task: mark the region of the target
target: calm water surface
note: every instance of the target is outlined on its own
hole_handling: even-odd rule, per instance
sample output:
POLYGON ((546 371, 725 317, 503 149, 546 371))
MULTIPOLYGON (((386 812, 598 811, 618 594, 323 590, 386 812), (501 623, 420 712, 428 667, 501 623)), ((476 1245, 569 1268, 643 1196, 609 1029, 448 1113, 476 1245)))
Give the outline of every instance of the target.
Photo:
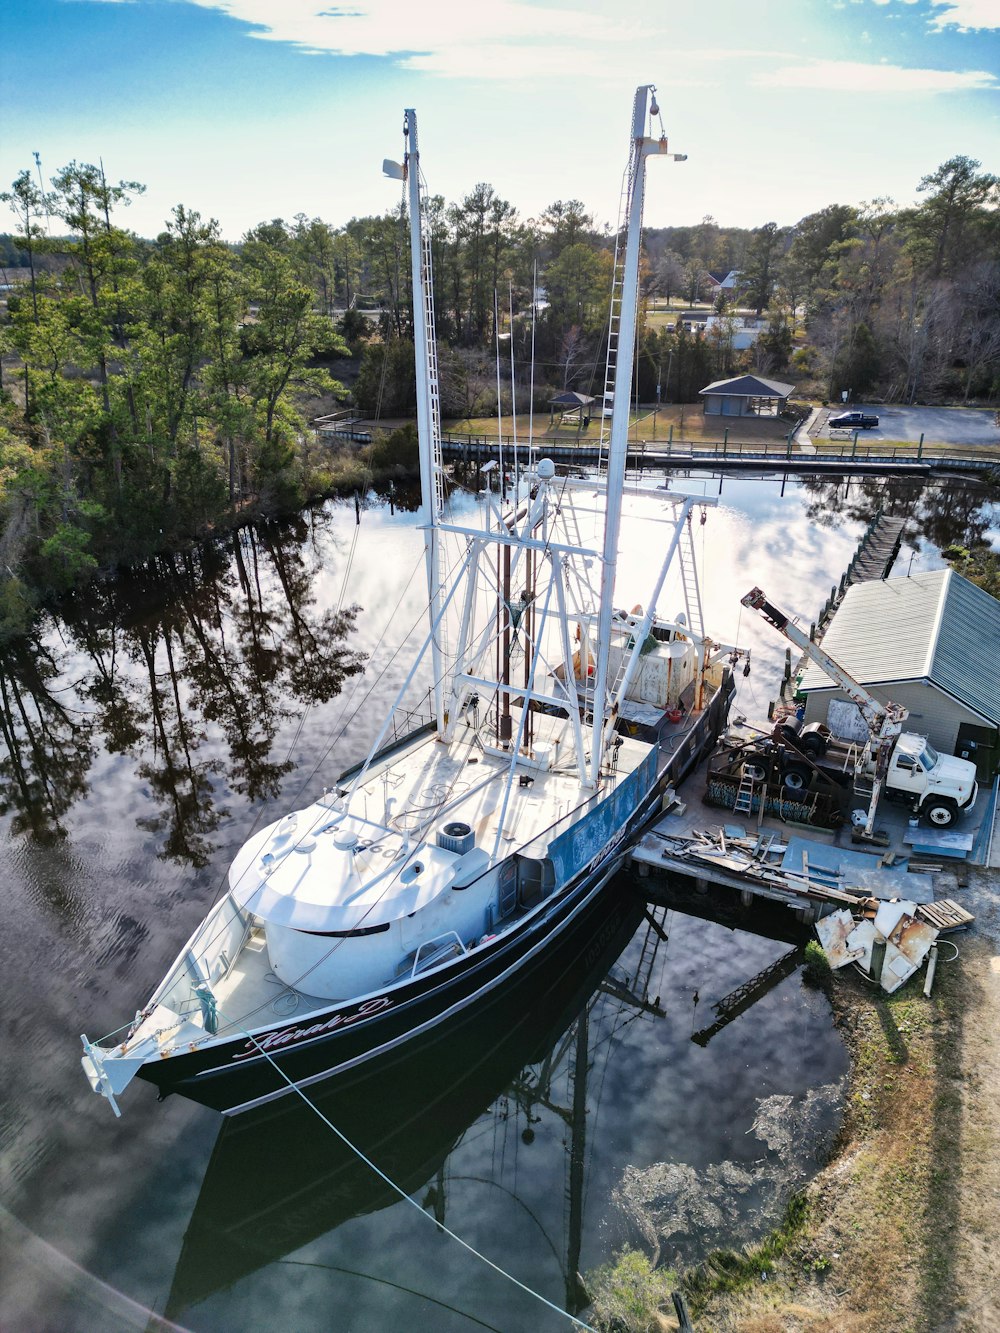
MULTIPOLYGON (((847 1065, 823 999, 803 986, 786 929, 762 936, 658 908, 654 931, 627 876, 609 905, 603 943, 571 975, 347 1088, 323 1093, 323 1110, 421 1207, 419 1216, 307 1109, 293 1106, 225 1124, 213 1113, 136 1083, 126 1091, 121 1122, 87 1087, 79 1065, 79 1032, 95 1037, 128 1022, 217 893, 230 859, 255 825, 311 798, 370 742, 400 681, 423 603, 420 538, 413 515, 370 507, 356 529, 352 507, 328 506, 292 525, 247 531, 211 548, 156 563, 115 587, 93 590, 44 621, 36 640, 0 663, 0 870, 5 888, 0 1210, 0 1327, 46 1330, 146 1328, 151 1311, 190 1329, 553 1329, 569 1325, 461 1249, 438 1225, 443 1223, 562 1309, 582 1304, 574 1273, 595 1269, 627 1241, 668 1263, 696 1258, 708 1245, 741 1240, 767 1227, 794 1186, 816 1169, 838 1121, 838 1087, 847 1065), (750 1010, 723 1024, 715 1003, 782 958, 750 1010)), ((740 684, 738 710, 760 715, 779 675, 784 644, 738 604, 754 583, 808 621, 846 565, 878 497, 862 490, 750 481, 692 478, 678 483, 718 499, 696 539, 705 564, 705 624, 716 639, 753 645, 754 673, 740 684)), ((933 515, 967 501, 915 500, 920 540, 901 557, 916 568, 937 561, 933 515)), ((650 556, 649 529, 627 524, 618 595, 623 603, 650 556)), ((660 609, 678 611, 680 590, 668 588, 660 609)))

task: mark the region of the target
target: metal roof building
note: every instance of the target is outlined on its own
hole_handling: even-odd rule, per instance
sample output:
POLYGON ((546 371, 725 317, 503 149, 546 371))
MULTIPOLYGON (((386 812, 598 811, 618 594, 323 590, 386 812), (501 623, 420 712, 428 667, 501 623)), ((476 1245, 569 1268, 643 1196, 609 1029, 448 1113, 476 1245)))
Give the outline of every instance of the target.
POLYGON ((713 382, 698 392, 704 396, 704 411, 706 415, 746 416, 767 415, 778 415, 788 398, 794 391, 794 386, 747 374, 727 380, 713 382))
MULTIPOLYGON (((926 735, 939 750, 975 759, 984 779, 1000 758, 1000 601, 949 569, 851 586, 823 639, 823 648, 880 701, 891 699, 911 710, 905 729, 926 735)), ((807 696, 805 721, 826 721, 829 703, 846 699, 817 665, 807 662, 798 686, 807 696)))

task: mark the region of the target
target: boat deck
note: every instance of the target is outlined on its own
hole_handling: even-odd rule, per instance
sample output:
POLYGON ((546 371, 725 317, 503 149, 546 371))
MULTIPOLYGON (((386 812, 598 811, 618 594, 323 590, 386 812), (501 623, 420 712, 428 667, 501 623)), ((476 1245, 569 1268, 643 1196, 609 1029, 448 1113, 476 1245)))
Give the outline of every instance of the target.
MULTIPOLYGON (((533 757, 511 754, 481 746, 471 725, 460 728, 457 738, 446 745, 432 735, 415 746, 392 754, 372 766, 350 800, 351 816, 370 825, 372 836, 384 836, 387 829, 414 842, 433 839, 435 829, 444 821, 461 820, 475 832, 477 845, 500 856, 543 837, 568 815, 607 795, 606 785, 598 795, 582 787, 573 751, 570 721, 540 712, 534 715, 533 757), (514 776, 505 805, 506 781, 512 770, 514 776)), ((635 770, 649 754, 649 744, 623 736, 613 774, 619 781, 635 770)), ((512 709, 516 737, 519 710, 512 709)), ((544 855, 544 846, 531 849, 533 855, 544 855)))
POLYGON ((218 1007, 218 1035, 229 1035, 245 1027, 256 1028, 272 1022, 277 1018, 296 1018, 329 1007, 330 1000, 313 996, 289 986, 276 977, 271 970, 263 930, 255 929, 225 975, 212 984, 218 1007))

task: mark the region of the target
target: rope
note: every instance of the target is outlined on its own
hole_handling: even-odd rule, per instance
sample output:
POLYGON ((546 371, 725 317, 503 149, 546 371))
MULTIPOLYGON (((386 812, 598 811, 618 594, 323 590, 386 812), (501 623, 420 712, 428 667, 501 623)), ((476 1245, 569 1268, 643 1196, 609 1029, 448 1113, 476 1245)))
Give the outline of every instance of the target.
MULTIPOLYGON (((391 1189, 404 1201, 417 1210, 423 1218, 430 1218, 424 1209, 383 1171, 327 1117, 307 1095, 300 1086, 283 1071, 268 1051, 263 1048, 253 1035, 238 1023, 232 1024, 254 1045, 281 1078, 337 1137, 391 1189)), ((559 1315, 568 1319, 574 1327, 589 1333, 598 1333, 591 1326, 556 1305, 501 1267, 444 1224, 433 1218, 433 1224, 475 1257, 530 1296, 537 1300, 559 1315)))

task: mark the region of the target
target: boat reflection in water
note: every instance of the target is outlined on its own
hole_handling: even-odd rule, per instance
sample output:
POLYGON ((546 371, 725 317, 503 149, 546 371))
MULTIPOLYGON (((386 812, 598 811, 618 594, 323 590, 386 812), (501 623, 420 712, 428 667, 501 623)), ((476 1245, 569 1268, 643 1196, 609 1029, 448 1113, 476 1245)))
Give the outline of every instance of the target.
MULTIPOLYGON (((402 1054, 308 1090, 311 1103, 405 1193, 412 1195, 430 1183, 423 1204, 444 1222, 444 1190, 433 1180, 468 1128, 505 1090, 522 1104, 545 1095, 543 1084, 555 1052, 586 1062, 587 1015, 609 971, 642 922, 644 905, 621 875, 608 894, 600 895, 580 926, 546 954, 546 967, 531 970, 495 1001, 436 1029, 428 1041, 407 1044, 402 1054), (540 1075, 529 1067, 547 1061, 540 1075)), ((165 1312, 169 1319, 348 1221, 399 1203, 399 1195, 297 1095, 223 1122, 181 1250, 165 1312)), ((569 1244, 566 1267, 566 1307, 576 1312, 587 1302, 577 1275, 582 1221, 583 1104, 571 1137, 569 1244)), ((637 995, 627 1000, 656 1013, 659 1008, 637 995)), ((576 1079, 578 1097, 585 1097, 585 1079, 576 1079)), ((613 994, 622 999, 622 985, 612 982, 613 994)))

